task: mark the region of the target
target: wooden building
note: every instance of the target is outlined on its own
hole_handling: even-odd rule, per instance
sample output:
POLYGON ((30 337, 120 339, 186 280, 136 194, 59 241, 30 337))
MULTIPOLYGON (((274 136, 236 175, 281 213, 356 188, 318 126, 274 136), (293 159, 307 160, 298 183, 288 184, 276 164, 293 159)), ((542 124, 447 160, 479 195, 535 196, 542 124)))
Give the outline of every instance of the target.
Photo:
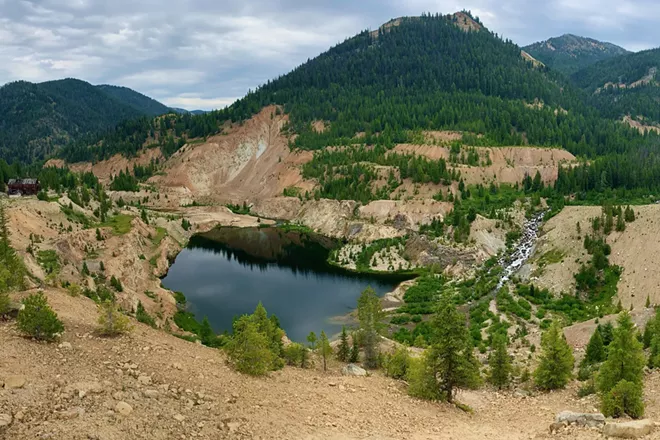
POLYGON ((8 195, 36 195, 40 190, 40 185, 38 179, 10 179, 7 185, 8 195))

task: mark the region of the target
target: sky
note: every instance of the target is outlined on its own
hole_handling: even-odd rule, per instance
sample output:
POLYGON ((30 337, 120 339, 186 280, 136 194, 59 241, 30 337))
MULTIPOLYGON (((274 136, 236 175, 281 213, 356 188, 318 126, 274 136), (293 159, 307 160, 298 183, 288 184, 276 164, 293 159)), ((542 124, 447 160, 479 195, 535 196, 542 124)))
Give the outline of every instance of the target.
POLYGON ((572 33, 614 43, 634 52, 660 46, 660 0, 469 0, 464 2, 449 0, 92 0, 0 0, 0 84, 18 80, 38 82, 69 77, 78 78, 96 84, 113 84, 132 88, 173 107, 207 110, 227 106, 248 91, 290 70, 322 52, 365 29, 373 29, 392 18, 426 12, 448 14, 464 9, 472 11, 489 29, 522 46, 566 33, 572 33))

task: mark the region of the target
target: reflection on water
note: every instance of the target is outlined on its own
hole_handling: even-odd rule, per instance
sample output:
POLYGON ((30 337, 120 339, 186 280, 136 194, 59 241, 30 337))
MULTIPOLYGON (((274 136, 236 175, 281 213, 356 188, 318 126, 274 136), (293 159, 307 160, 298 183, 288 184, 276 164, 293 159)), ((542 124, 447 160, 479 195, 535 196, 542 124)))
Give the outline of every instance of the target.
POLYGON ((269 312, 276 314, 288 336, 295 341, 303 341, 310 331, 334 334, 341 329, 341 325, 328 321, 331 317, 348 313, 355 308, 358 295, 369 285, 381 295, 391 290, 406 277, 398 275, 379 276, 354 274, 335 267, 327 263, 328 252, 338 243, 316 234, 284 231, 278 228, 218 228, 208 233, 193 237, 188 247, 178 255, 163 283, 166 288, 185 293, 191 310, 200 319, 207 315, 216 332, 229 331, 234 316, 252 312, 260 300, 269 312))

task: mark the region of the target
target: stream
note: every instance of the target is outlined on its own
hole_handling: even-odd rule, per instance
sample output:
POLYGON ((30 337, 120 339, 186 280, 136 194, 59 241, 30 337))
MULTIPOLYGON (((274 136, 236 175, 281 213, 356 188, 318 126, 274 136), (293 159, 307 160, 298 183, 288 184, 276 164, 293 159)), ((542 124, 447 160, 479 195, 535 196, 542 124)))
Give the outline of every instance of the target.
POLYGON ((519 270, 527 261, 531 256, 534 250, 535 245, 538 238, 538 232, 546 212, 542 212, 527 220, 523 226, 522 234, 520 239, 515 247, 514 251, 510 254, 506 254, 500 258, 498 262, 504 269, 501 278, 496 287, 496 291, 503 287, 505 283, 509 281, 511 276, 519 270))

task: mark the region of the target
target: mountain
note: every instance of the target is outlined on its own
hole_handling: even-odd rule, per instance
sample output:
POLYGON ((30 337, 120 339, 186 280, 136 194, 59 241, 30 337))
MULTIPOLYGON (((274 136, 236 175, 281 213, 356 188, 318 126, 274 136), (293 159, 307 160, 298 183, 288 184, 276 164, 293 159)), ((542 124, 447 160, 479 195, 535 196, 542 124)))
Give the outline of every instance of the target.
POLYGON ((130 106, 142 114, 148 116, 156 116, 168 113, 173 110, 172 109, 153 99, 131 89, 125 87, 109 85, 98 85, 97 88, 107 94, 114 97, 121 102, 130 106))
POLYGON ((87 133, 103 131, 114 127, 122 121, 147 116, 152 116, 169 112, 169 108, 145 96, 126 88, 110 86, 94 86, 78 79, 65 79, 36 84, 22 81, 6 84, 0 88, 0 157, 8 161, 19 160, 26 162, 41 159, 56 152, 62 145, 87 133))
POLYGON ((169 108, 176 113, 181 114, 185 114, 200 115, 208 112, 209 111, 201 110, 194 110, 190 111, 185 109, 172 107, 173 108, 169 108))
POLYGON ((590 94, 592 104, 607 116, 617 120, 629 115, 633 120, 649 122, 655 124, 660 123, 660 76, 657 72, 660 68, 660 48, 625 55, 600 62, 573 74, 571 78, 576 85, 590 94))
POLYGON ((545 41, 534 43, 523 48, 523 50, 549 67, 568 75, 572 74, 581 69, 603 60, 630 53, 625 49, 610 43, 602 42, 589 38, 582 37, 570 34, 566 34, 559 37, 549 39, 545 41))

